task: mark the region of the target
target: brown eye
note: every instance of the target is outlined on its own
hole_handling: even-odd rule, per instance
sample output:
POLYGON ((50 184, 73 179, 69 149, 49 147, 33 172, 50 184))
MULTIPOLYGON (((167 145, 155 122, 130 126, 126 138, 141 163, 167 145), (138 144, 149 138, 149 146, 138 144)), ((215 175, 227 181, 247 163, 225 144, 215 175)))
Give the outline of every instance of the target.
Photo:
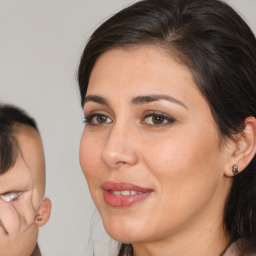
POLYGON ((108 119, 106 116, 102 115, 97 115, 96 117, 95 115, 96 123, 101 124, 106 123, 108 119))
POLYGON ((145 118, 145 123, 152 125, 160 125, 164 124, 168 122, 165 117, 164 117, 160 115, 150 115, 145 118))
POLYGON ((160 116, 152 116, 151 121, 152 119, 152 123, 157 124, 163 124, 165 120, 164 117, 160 116))
POLYGON ((94 126, 98 125, 101 125, 109 123, 113 122, 112 121, 108 116, 101 114, 95 113, 97 114, 92 114, 86 117, 85 118, 84 123, 88 125, 93 125, 91 126, 96 125, 94 126))
POLYGON ((173 118, 164 114, 160 113, 150 113, 149 115, 148 113, 142 121, 142 124, 146 124, 152 126, 162 126, 174 123, 176 120, 173 118))

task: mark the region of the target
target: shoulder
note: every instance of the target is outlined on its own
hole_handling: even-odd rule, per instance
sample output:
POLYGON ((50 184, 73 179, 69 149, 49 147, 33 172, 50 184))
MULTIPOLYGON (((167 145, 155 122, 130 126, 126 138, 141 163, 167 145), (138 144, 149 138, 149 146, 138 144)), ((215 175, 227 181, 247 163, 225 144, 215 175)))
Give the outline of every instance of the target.
POLYGON ((256 256, 256 252, 253 253, 249 255, 246 254, 246 255, 242 252, 240 245, 239 247, 239 243, 240 239, 238 242, 235 242, 230 245, 226 250, 222 256, 252 256, 256 256))
POLYGON ((31 256, 42 256, 40 250, 38 246, 38 244, 37 244, 31 256))

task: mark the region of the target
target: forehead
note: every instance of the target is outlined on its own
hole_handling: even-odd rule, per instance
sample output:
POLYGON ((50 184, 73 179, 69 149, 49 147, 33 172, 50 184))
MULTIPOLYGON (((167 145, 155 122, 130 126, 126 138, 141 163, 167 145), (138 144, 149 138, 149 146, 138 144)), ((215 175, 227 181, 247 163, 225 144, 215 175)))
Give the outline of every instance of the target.
POLYGON ((10 190, 12 189, 17 190, 19 186, 24 186, 20 188, 26 190, 25 185, 29 190, 29 187, 38 187, 43 193, 45 181, 45 164, 43 147, 41 138, 38 132, 33 128, 29 126, 25 125, 18 125, 14 127, 14 137, 16 138, 18 147, 18 152, 16 160, 14 165, 4 175, 0 176, 0 184, 6 184, 10 190))
POLYGON ((194 81, 192 72, 190 70, 187 66, 181 63, 176 55, 169 53, 161 47, 149 45, 138 45, 138 46, 114 48, 101 55, 97 60, 93 68, 89 81, 87 95, 94 94, 103 94, 106 96, 108 92, 114 97, 121 89, 122 95, 129 96, 133 92, 139 95, 151 93, 160 93, 164 92, 173 94, 172 96, 182 97, 183 100, 188 101, 191 97, 191 93, 195 94, 202 99, 202 95, 194 81))
POLYGON ((14 165, 4 174, 0 176, 0 194, 13 191, 24 191, 31 190, 33 186, 33 181, 31 172, 30 172, 28 167, 25 163, 21 155, 19 151, 14 165))
POLYGON ((26 163, 29 168, 33 169, 34 166, 39 164, 43 164, 44 166, 44 154, 42 141, 40 136, 38 132, 33 128, 29 126, 25 125, 18 125, 15 129, 15 130, 14 134, 17 140, 18 144, 19 150, 25 163, 26 163))
POLYGON ((44 177, 45 175, 45 163, 43 146, 41 138, 38 132, 33 128, 29 126, 24 125, 20 125, 16 130, 15 134, 18 142, 19 150, 25 163, 28 167, 35 181, 41 181, 43 184, 45 181, 44 177))

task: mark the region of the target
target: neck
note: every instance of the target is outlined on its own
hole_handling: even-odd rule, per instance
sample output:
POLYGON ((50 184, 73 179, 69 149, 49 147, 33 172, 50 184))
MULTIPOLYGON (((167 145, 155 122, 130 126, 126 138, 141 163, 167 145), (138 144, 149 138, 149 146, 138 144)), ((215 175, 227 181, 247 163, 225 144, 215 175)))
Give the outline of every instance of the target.
POLYGON ((213 256, 222 255, 229 242, 229 236, 224 233, 226 232, 220 230, 220 228, 215 230, 206 228, 205 232, 202 230, 198 230, 195 232, 187 232, 181 236, 177 237, 170 237, 169 239, 163 240, 157 242, 142 244, 133 244, 134 256, 159 256, 157 255, 166 256, 182 256, 186 255, 195 256, 202 256, 206 255, 209 256, 213 256))

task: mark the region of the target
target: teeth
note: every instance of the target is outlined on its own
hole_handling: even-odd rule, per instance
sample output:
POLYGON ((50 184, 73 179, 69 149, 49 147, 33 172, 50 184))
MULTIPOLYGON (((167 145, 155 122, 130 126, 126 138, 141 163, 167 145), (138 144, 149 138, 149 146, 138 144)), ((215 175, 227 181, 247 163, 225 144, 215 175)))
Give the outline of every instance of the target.
POLYGON ((138 193, 143 193, 141 192, 133 191, 125 190, 123 191, 110 191, 113 195, 118 196, 125 196, 134 195, 138 193))

